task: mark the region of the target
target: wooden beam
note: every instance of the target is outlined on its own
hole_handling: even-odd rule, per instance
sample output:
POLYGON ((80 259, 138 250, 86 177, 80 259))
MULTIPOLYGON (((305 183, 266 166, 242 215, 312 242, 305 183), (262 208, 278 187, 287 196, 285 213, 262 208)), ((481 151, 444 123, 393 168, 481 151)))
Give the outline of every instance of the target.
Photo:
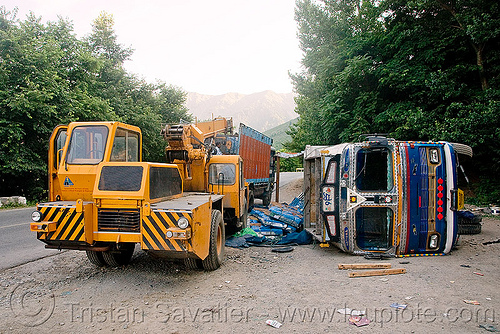
POLYGON ((389 263, 360 263, 358 264, 338 264, 338 269, 342 270, 353 269, 386 269, 391 268, 391 264, 389 263))
POLYGON ((349 275, 350 278, 362 277, 377 276, 393 275, 398 274, 404 274, 406 273, 406 269, 402 268, 400 269, 389 269, 377 270, 373 270, 358 272, 350 272, 349 275))

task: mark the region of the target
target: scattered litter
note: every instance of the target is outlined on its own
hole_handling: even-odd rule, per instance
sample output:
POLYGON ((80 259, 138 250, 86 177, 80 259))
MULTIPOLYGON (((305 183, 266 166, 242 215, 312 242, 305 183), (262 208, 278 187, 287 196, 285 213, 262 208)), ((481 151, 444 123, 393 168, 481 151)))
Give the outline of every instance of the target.
POLYGON ((226 284, 228 284, 232 281, 227 280, 229 281, 225 281, 226 284))
POLYGON ((403 310, 407 308, 407 305, 405 304, 393 303, 389 306, 397 309, 399 309, 403 310))
POLYGON ((459 266, 466 268, 472 268, 470 267, 472 266, 463 264, 459 266))
POLYGON ((72 295, 71 294, 73 293, 70 291, 64 291, 66 292, 62 292, 61 295, 62 296, 72 295))
POLYGON ((476 305, 480 305, 479 301, 475 300, 462 300, 467 304, 476 305))
POLYGON ((494 325, 488 324, 480 324, 479 327, 484 329, 490 332, 499 332, 500 330, 497 329, 494 325))
POLYGON ((474 272, 472 273, 480 276, 484 276, 485 275, 479 272, 474 272))
POLYGON ((366 312, 361 310, 355 310, 348 308, 344 308, 342 309, 338 309, 337 312, 344 315, 357 316, 362 316, 366 314, 366 312))
POLYGON ((410 264, 410 261, 402 261, 400 262, 398 263, 400 264, 410 264))
POLYGON ((452 282, 452 284, 456 282, 454 281, 450 281, 451 284, 452 282))
POLYGON ((491 301, 493 299, 489 297, 484 298, 489 301, 491 301))
POLYGON ((381 278, 380 281, 386 282, 390 279, 387 278, 381 278))
POLYGON ((266 324, 275 328, 279 328, 283 325, 282 324, 275 320, 272 320, 270 319, 266 321, 266 324))
POLYGON ((358 316, 351 316, 349 319, 349 323, 357 326, 358 327, 365 326, 371 323, 369 319, 358 316))
POLYGON ((405 297, 406 300, 410 300, 415 297, 413 296, 409 296, 405 297))

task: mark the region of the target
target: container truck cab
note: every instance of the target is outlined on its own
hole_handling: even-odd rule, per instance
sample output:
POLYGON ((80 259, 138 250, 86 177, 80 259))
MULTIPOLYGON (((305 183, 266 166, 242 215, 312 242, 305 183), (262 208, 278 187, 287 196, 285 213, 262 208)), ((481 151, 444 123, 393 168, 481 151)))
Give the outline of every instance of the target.
POLYGON ((388 253, 392 255, 449 253, 457 241, 457 211, 463 207, 463 192, 457 187, 457 169, 458 163, 456 147, 472 156, 472 151, 468 146, 444 142, 424 142, 402 141, 376 136, 370 136, 365 141, 357 143, 346 143, 328 147, 307 147, 304 155, 305 226, 320 242, 333 244, 348 253, 363 254, 370 252, 388 253))

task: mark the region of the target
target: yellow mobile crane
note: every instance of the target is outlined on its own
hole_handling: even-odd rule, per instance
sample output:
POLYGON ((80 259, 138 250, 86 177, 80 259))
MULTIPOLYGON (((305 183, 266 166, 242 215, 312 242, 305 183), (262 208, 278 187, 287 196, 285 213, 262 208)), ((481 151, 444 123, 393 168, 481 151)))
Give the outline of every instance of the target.
POLYGON ((222 264, 224 253, 225 225, 237 228, 246 223, 247 191, 243 177, 243 162, 239 156, 212 155, 211 138, 218 133, 226 133, 232 129, 232 121, 220 118, 197 124, 168 125, 162 132, 169 144, 166 150, 167 163, 142 162, 142 131, 137 127, 118 122, 76 122, 56 127, 51 136, 49 146, 49 201, 38 205, 32 216, 31 230, 37 233, 37 238, 47 244, 45 248, 84 250, 92 263, 99 266, 117 266, 126 264, 130 261, 137 243, 145 251, 161 257, 182 258, 188 267, 215 270, 222 264))

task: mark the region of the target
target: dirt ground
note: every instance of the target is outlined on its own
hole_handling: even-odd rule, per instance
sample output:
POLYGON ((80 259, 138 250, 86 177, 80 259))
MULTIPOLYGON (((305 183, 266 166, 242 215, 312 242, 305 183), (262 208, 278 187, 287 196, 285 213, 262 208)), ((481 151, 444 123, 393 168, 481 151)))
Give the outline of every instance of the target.
MULTIPOLYGON (((258 247, 243 249, 226 248, 226 260, 221 268, 212 272, 188 270, 180 263, 154 259, 136 249, 131 265, 120 268, 98 268, 90 264, 83 252, 68 251, 0 272, 0 333, 111 333, 337 333, 341 332, 366 333, 429 333, 442 332, 465 333, 487 333, 486 329, 479 326, 493 326, 499 329, 500 311, 500 219, 491 216, 483 218, 483 231, 480 235, 461 236, 459 246, 450 255, 439 257, 394 258, 382 261, 391 263, 393 268, 405 268, 406 274, 387 276, 348 278, 348 271, 338 269, 338 263, 380 263, 376 261, 345 254, 334 248, 322 248, 318 245, 296 246, 291 253, 273 253, 270 248, 258 247), (363 311, 371 322, 366 327, 357 327, 348 323, 349 317, 338 312, 346 308, 363 311), (275 320, 283 325, 279 328, 274 328, 266 324, 266 320, 275 320), (407 305, 404 310, 391 307, 393 303, 407 305)), ((280 190, 282 201, 289 201, 302 190, 299 183, 293 183, 280 190)))

